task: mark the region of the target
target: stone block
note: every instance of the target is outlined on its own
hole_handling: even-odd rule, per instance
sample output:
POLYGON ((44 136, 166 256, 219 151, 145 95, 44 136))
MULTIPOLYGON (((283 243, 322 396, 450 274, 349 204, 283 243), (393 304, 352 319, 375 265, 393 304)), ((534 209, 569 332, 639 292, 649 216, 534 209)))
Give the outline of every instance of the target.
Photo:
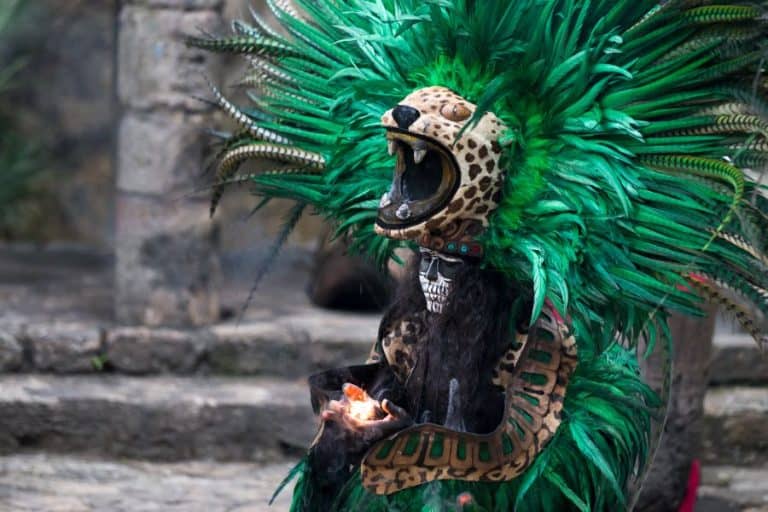
POLYGON ((121 457, 157 460, 211 459, 234 460, 274 459, 281 456, 281 445, 307 447, 317 427, 311 408, 305 383, 283 379, 168 377, 129 377, 102 374, 88 376, 0 375, 0 438, 17 439, 25 448, 48 452, 81 452, 121 457))
POLYGON ((16 338, 8 333, 0 331, 0 372, 4 372, 16 370, 20 368, 23 362, 23 350, 21 345, 16 338))
POLYGON ((33 368, 37 371, 47 371, 59 373, 85 373, 95 371, 93 359, 101 354, 102 331, 96 327, 72 323, 53 323, 51 324, 36 324, 29 326, 23 335, 22 342, 31 356, 33 368))
POLYGON ((118 236, 118 244, 122 239, 127 244, 132 244, 167 233, 188 231, 193 228, 197 228, 200 236, 210 237, 216 227, 209 217, 208 203, 207 198, 200 200, 190 200, 180 197, 152 196, 122 192, 118 194, 116 208, 116 232, 118 236))
POLYGON ((699 497, 701 506, 697 505, 697 512, 701 508, 701 512, 758 512, 768 510, 768 467, 758 468, 748 468, 729 466, 713 466, 704 467, 702 473, 702 484, 699 490, 699 497), (712 503, 711 507, 703 506, 708 503, 712 503))
POLYGON ((105 343, 104 356, 109 365, 117 371, 130 374, 172 373, 190 373, 195 371, 209 343, 209 336, 203 331, 181 331, 166 329, 131 328, 127 327, 110 330, 107 334, 105 343))
POLYGON ((238 326, 217 326, 212 329, 214 340, 210 346, 207 361, 210 370, 216 373, 229 374, 280 374, 296 376, 305 375, 309 372, 309 363, 304 345, 297 342, 291 332, 273 323, 263 323, 238 326))
POLYGON ((118 142, 118 175, 117 184, 118 190, 146 194, 166 194, 173 193, 178 196, 191 193, 199 187, 202 174, 203 151, 207 144, 203 129, 211 123, 205 116, 180 112, 138 113, 127 112, 120 124, 118 142))
POLYGON ((720 385, 763 385, 768 384, 768 358, 764 357, 755 343, 750 337, 745 343, 716 347, 711 364, 711 384, 720 385))
POLYGON ((138 109, 167 108, 180 108, 197 111, 210 110, 209 106, 192 97, 210 96, 209 88, 204 77, 205 73, 217 76, 213 65, 221 61, 215 54, 185 46, 184 36, 200 34, 200 30, 212 33, 220 32, 222 22, 220 14, 212 10, 197 11, 161 10, 128 4, 122 9, 119 20, 120 25, 118 47, 118 97, 125 107, 138 109))
MULTIPOLYGON (((703 412, 703 404, 708 378, 707 370, 712 348, 711 340, 714 327, 714 316, 702 319, 673 315, 670 321, 670 331, 675 344, 673 372, 665 429, 652 464, 646 476, 636 509, 646 512, 664 512, 677 509, 683 499, 692 461, 699 449, 700 439, 699 425, 703 412)), ((657 343, 655 352, 641 363, 643 375, 655 390, 660 390, 664 379, 661 343, 657 343)))
POLYGON ((364 363, 371 349, 377 330, 376 318, 345 316, 315 309, 275 320, 238 325, 224 324, 211 328, 214 338, 209 348, 206 363, 210 371, 223 374, 274 375, 295 378, 302 378, 316 372, 333 368, 364 363))
POLYGON ((219 315, 218 291, 220 274, 215 229, 207 218, 206 203, 135 195, 123 193, 118 195, 116 231, 116 318, 122 325, 136 325, 178 327, 202 326, 217 320, 219 315))
POLYGON ((701 425, 703 433, 703 449, 702 458, 705 463, 718 464, 727 464, 743 466, 768 466, 768 439, 765 426, 768 422, 768 388, 737 387, 710 388, 705 399, 705 415, 701 425))

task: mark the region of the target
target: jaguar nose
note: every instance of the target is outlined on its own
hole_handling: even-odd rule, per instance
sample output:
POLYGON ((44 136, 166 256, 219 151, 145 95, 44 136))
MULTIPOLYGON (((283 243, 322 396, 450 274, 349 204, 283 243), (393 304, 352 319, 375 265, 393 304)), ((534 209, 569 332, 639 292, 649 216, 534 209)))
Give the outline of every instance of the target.
POLYGON ((419 111, 412 107, 404 105, 398 105, 393 110, 392 114, 399 128, 404 129, 408 129, 421 115, 419 111))

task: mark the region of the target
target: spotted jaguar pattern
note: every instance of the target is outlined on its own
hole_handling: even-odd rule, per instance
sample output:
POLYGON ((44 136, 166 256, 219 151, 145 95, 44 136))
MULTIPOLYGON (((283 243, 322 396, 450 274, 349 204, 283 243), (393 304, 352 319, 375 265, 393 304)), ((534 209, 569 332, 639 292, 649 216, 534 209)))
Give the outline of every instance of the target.
MULTIPOLYGON (((396 239, 416 240, 425 235, 439 238, 446 231, 463 221, 475 220, 483 227, 487 227, 489 215, 498 205, 504 180, 504 173, 500 165, 502 149, 497 140, 506 130, 506 126, 495 114, 488 112, 483 115, 475 126, 461 133, 476 111, 477 106, 445 87, 433 86, 416 90, 398 104, 414 108, 421 114, 408 128, 408 132, 429 138, 445 147, 452 153, 459 168, 460 182, 458 189, 445 207, 427 220, 419 224, 405 228, 386 228, 376 224, 376 231, 381 235, 396 239)), ((391 109, 380 119, 385 128, 399 128, 391 109)))
POLYGON ((367 454, 362 465, 362 478, 364 486, 373 493, 385 495, 435 480, 454 479, 469 481, 497 482, 511 480, 523 473, 551 439, 561 422, 561 414, 568 383, 577 364, 576 343, 566 323, 551 308, 547 307, 527 337, 517 337, 523 346, 519 353, 507 353, 500 362, 498 382, 504 384, 506 397, 504 419, 493 433, 483 435, 454 431, 438 425, 428 424, 416 425, 377 443, 367 454))
POLYGON ((415 365, 414 350, 425 330, 424 313, 396 321, 391 327, 386 328, 380 341, 374 347, 368 359, 368 363, 378 363, 384 358, 391 368, 400 382, 405 382, 415 365))
POLYGON ((492 380, 493 384, 505 389, 513 379, 514 372, 519 362, 528 340, 528 334, 518 332, 512 341, 508 350, 503 355, 494 368, 492 380))

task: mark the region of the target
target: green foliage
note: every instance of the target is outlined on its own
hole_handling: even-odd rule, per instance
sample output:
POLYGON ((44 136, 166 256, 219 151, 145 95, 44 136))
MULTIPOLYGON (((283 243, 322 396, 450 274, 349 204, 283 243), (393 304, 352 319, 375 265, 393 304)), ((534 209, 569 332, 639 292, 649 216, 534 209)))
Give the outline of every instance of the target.
MULTIPOLYGON (((4 37, 7 33, 20 7, 20 0, 9 0, 0 3, 0 42, 3 42, 4 37)), ((23 65, 23 61, 17 58, 11 62, 0 66, 0 94, 6 92, 9 87, 11 80, 23 65)))
MULTIPOLYGON (((38 148, 17 132, 15 120, 11 113, 0 113, 0 238, 7 236, 13 231, 13 227, 22 223, 27 212, 21 203, 33 192, 33 180, 41 169, 38 148)), ((0 44, 3 44, 3 40, 18 15, 21 5, 20 0, 10 0, 0 3, 0 44)), ((9 63, 0 66, 0 98, 14 86, 14 78, 24 64, 24 58, 16 58, 9 63)))
POLYGON ((94 356, 91 360, 91 364, 95 371, 100 372, 104 371, 109 361, 107 354, 101 354, 94 356))

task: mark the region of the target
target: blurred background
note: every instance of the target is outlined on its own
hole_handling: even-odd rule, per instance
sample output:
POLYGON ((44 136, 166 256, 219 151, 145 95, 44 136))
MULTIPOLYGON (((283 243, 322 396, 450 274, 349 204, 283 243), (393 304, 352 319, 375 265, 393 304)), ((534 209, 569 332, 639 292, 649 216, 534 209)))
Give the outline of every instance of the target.
MULTIPOLYGON (((249 8, 270 16, 262 1, 227 0, 0 0, 0 511, 258 511, 310 441, 316 427, 304 378, 316 370, 362 362, 376 337, 379 316, 395 279, 344 253, 344 246, 328 242, 328 228, 320 218, 306 214, 249 301, 251 288, 264 267, 290 205, 275 203, 257 216, 250 215, 254 202, 246 187, 230 189, 214 220, 208 220, 207 168, 212 154, 210 130, 226 127, 212 105, 206 76, 234 99, 244 95, 236 88, 243 62, 183 47, 183 35, 228 30, 227 20, 249 18, 249 8)), ((768 511, 768 363, 745 335, 714 313, 707 321, 675 320, 675 334, 679 341, 672 412, 666 439, 641 508, 645 510, 675 510, 683 496, 693 460, 702 462, 698 511, 768 511)), ((290 491, 286 491, 272 509, 285 511, 290 491)))

